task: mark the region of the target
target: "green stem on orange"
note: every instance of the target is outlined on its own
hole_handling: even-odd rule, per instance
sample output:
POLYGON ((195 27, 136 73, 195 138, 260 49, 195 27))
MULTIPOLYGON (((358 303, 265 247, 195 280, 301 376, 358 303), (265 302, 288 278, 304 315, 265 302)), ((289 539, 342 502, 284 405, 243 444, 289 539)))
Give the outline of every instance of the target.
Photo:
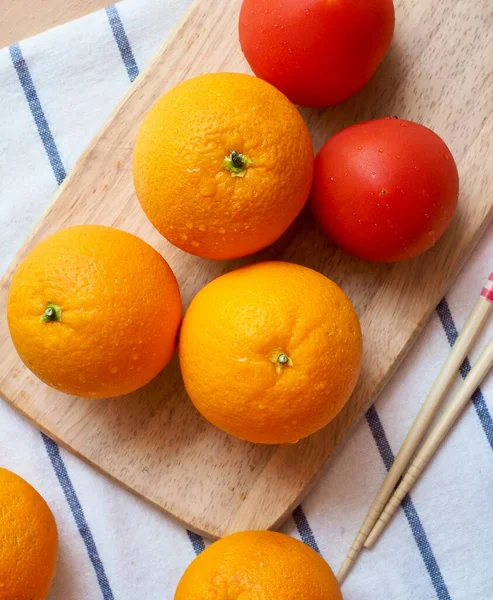
POLYGON ((230 171, 232 177, 244 177, 245 173, 248 168, 252 163, 251 159, 245 155, 233 150, 230 155, 225 158, 223 164, 223 169, 230 171))
POLYGON ((282 365, 288 364, 290 359, 289 358, 286 354, 282 354, 278 356, 277 362, 282 365))
POLYGON ((282 350, 276 350, 269 355, 269 360, 274 364, 277 374, 280 375, 285 367, 292 367, 293 363, 292 359, 282 350))
POLYGON ((56 304, 51 302, 47 302, 45 310, 41 317, 41 322, 61 322, 62 314, 62 310, 60 306, 56 304))

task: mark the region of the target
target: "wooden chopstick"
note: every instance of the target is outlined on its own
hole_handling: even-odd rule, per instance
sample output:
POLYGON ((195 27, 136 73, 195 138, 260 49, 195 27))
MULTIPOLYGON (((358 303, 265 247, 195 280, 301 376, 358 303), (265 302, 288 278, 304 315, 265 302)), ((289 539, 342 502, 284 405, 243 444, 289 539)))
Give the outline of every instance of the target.
POLYGON ((399 480, 424 437, 443 401, 460 367, 481 330, 487 318, 493 309, 493 272, 489 278, 439 374, 419 412, 373 502, 357 534, 338 574, 338 579, 341 584, 348 574, 387 502, 391 496, 399 480))
POLYGON ((373 546, 400 505, 402 500, 412 487, 431 459, 440 445, 467 405, 471 397, 493 366, 493 336, 476 363, 453 398, 447 406, 408 468, 402 480, 384 509, 366 541, 365 546, 369 548, 373 546))

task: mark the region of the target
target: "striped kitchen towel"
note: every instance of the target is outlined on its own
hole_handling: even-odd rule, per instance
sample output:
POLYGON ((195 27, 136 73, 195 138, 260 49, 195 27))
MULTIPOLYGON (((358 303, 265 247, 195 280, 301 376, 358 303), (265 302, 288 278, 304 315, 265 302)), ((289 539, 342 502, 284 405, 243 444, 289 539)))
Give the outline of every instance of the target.
MULTIPOLYGON (((129 0, 0 51, 0 272, 5 270, 59 185, 121 97, 187 7, 189 0, 129 0)), ((195 555, 201 552, 208 543, 110 481, 62 449, 0 400, 0 464, 21 474, 43 494, 55 513, 60 533, 60 558, 50 600, 171 600, 180 575, 195 555)), ((472 403, 374 551, 365 553, 343 587, 346 600, 493 600, 493 382, 491 377, 475 395, 472 403)), ((493 228, 489 228, 467 265, 381 397, 330 460, 319 484, 282 528, 322 553, 335 570, 339 567, 377 489, 415 415, 491 269, 493 253, 493 228)), ((465 377, 471 365, 467 361, 460 372, 465 377)), ((481 340, 493 333, 491 324, 481 340)))

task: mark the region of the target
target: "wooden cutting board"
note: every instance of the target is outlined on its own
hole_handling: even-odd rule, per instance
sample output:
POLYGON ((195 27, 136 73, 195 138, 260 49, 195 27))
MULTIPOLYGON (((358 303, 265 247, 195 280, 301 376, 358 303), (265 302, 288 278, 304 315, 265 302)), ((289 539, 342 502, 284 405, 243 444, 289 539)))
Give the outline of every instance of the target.
POLYGON ((184 392, 176 358, 149 386, 131 395, 105 401, 90 401, 64 396, 43 385, 23 366, 12 347, 4 315, 0 321, 0 394, 50 436, 129 489, 175 516, 190 528, 212 537, 247 528, 269 528, 278 526, 299 501, 336 445, 372 402, 407 351, 493 216, 493 15, 489 0, 397 0, 397 32, 390 54, 372 82, 352 100, 329 110, 304 110, 317 149, 334 132, 357 121, 391 114, 423 122, 441 134, 450 146, 458 162, 462 187, 459 213, 451 229, 436 247, 418 259, 400 265, 375 265, 353 259, 330 246, 305 212, 277 244, 252 258, 231 262, 211 262, 190 256, 169 245, 151 226, 135 199, 130 169, 133 140, 143 115, 160 94, 183 79, 206 71, 247 71, 237 40, 237 22, 240 0, 199 1, 131 89, 71 173, 1 284, 0 301, 3 316, 10 277, 16 264, 35 243, 60 228, 76 223, 98 223, 116 226, 143 237, 164 255, 179 278, 185 305, 204 284, 230 269, 260 259, 283 259, 316 268, 339 283, 351 297, 360 315, 365 338, 364 370, 359 384, 347 407, 330 426, 298 444, 279 447, 255 446, 232 438, 213 428, 199 416, 184 392))

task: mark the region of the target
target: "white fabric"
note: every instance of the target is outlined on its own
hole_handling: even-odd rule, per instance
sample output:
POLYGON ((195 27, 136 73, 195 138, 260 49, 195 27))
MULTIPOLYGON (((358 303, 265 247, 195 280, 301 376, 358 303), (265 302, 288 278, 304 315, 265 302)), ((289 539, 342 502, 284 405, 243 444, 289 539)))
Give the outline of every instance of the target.
MULTIPOLYGON (((196 554, 186 530, 165 515, 128 493, 64 450, 59 450, 96 547, 100 563, 87 552, 87 529, 80 532, 38 430, 0 399, 0 464, 22 475, 40 491, 55 512, 60 534, 60 558, 50 600, 112 599, 119 600, 171 600, 180 575, 196 554)), ((343 587, 345 600, 412 600, 420 599, 487 600, 493 598, 493 448, 474 407, 470 406, 412 493, 412 499, 438 567, 429 573, 405 515, 401 509, 374 551, 365 553, 343 587)), ((65 169, 68 172, 131 83, 106 12, 102 11, 20 43, 20 47, 65 169)), ((54 194, 57 183, 9 50, 0 50, 0 272, 4 271, 54 194)), ((330 461, 318 485, 303 503, 303 509, 322 555, 337 571, 386 470, 367 422, 364 418, 330 461)), ((414 347, 375 406, 392 449, 396 451, 450 348, 440 320, 435 313, 414 347)), ((189 0, 126 0, 117 9, 139 69, 143 67, 186 8, 189 0)), ((461 327, 492 268, 493 231, 490 227, 446 298, 457 327, 461 327)), ((491 376, 483 386, 486 425, 493 412, 493 382, 491 376)), ((282 530, 297 537, 308 535, 298 520, 289 519, 282 530)), ((491 322, 482 343, 493 333, 491 322)))

